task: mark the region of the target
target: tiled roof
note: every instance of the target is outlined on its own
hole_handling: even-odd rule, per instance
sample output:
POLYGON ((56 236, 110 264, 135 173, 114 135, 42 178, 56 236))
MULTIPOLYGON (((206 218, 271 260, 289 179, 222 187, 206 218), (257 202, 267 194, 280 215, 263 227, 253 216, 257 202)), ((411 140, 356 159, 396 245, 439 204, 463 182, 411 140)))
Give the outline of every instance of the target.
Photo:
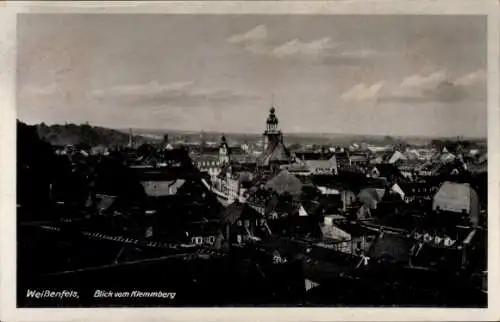
POLYGON ((369 199, 366 201, 370 201, 380 202, 385 194, 386 189, 374 188, 364 188, 366 189, 362 189, 360 193, 358 194, 358 198, 363 201, 367 198, 369 199))
POLYGON ((460 212, 463 210, 470 211, 477 207, 476 203, 477 203, 478 198, 477 194, 474 190, 469 184, 449 182, 445 182, 440 188, 436 194, 433 201, 433 209, 439 208, 444 211, 460 212))
POLYGON ((98 201, 97 206, 98 211, 103 212, 101 211, 106 211, 115 203, 116 197, 112 196, 101 196, 98 201))
POLYGON ((280 142, 280 143, 275 146, 276 147, 271 147, 259 157, 259 159, 260 163, 264 165, 268 165, 273 162, 286 162, 290 161, 290 154, 289 152, 284 145, 280 142))
POLYGON ((368 252, 369 257, 391 262, 396 263, 407 263, 410 257, 410 251, 413 244, 410 240, 398 235, 390 233, 383 233, 377 237, 375 241, 370 248, 368 252))
POLYGON ((327 160, 332 157, 333 154, 331 153, 327 153, 309 152, 295 152, 296 159, 297 158, 304 161, 319 160, 327 160))
POLYGON ((399 175, 400 173, 398 168, 392 164, 379 164, 374 167, 379 171, 381 177, 386 177, 395 175, 399 175))
POLYGON ((265 187, 273 190, 280 194, 287 192, 293 195, 298 195, 301 193, 303 185, 301 181, 296 177, 286 170, 282 170, 280 173, 266 183, 265 187))
POLYGON ((221 217, 222 221, 227 223, 234 224, 238 220, 251 219, 258 218, 262 218, 262 215, 255 210, 246 203, 235 202, 231 204, 222 212, 221 217))

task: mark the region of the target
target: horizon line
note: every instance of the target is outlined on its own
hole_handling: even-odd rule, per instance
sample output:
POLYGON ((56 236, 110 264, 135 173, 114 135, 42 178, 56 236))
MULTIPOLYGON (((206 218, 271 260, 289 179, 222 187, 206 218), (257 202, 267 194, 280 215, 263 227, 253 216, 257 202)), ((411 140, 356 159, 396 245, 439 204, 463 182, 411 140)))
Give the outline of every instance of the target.
MULTIPOLYGON (((374 133, 357 133, 335 132, 312 132, 282 131, 284 136, 291 135, 303 135, 320 136, 325 135, 348 136, 364 136, 385 137, 416 138, 433 139, 431 138, 462 139, 476 139, 487 140, 488 136, 462 135, 439 135, 417 134, 394 134, 382 133, 378 134, 374 133)), ((84 125, 88 125, 94 127, 98 127, 105 128, 122 132, 123 131, 137 130, 146 131, 163 131, 163 134, 169 134, 169 132, 201 133, 211 134, 238 135, 263 135, 264 130, 261 132, 253 131, 243 132, 238 132, 218 130, 205 130, 201 129, 197 130, 183 129, 167 129, 132 127, 117 127, 105 125, 93 124, 86 122, 66 122, 67 125, 71 124, 79 126, 84 125)), ((58 123, 53 123, 39 122, 33 123, 17 118, 15 119, 29 125, 39 125, 43 123, 48 126, 54 126, 56 125, 63 126, 66 124, 58 123)), ((134 135, 141 135, 139 133, 134 135)))

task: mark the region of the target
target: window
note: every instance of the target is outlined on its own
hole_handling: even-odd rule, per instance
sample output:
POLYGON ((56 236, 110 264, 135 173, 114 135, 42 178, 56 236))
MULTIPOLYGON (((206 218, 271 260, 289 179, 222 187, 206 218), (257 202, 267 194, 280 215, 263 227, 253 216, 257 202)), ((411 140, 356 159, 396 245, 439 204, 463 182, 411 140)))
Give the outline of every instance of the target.
POLYGON ((249 220, 245 220, 244 222, 244 226, 248 228, 250 225, 250 224, 249 220))

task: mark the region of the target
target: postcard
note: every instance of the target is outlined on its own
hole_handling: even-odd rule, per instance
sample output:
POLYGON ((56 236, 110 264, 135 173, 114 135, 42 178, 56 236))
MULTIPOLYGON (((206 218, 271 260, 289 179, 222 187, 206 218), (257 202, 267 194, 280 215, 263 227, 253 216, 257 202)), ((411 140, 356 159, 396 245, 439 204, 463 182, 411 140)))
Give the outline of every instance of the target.
POLYGON ((172 320, 285 320, 289 321, 370 320, 499 320, 498 300, 499 158, 499 15, 496 1, 439 1, 302 1, 28 2, 3 2, 0 42, 6 45, 1 68, 1 248, 2 321, 69 321, 77 319, 172 320))

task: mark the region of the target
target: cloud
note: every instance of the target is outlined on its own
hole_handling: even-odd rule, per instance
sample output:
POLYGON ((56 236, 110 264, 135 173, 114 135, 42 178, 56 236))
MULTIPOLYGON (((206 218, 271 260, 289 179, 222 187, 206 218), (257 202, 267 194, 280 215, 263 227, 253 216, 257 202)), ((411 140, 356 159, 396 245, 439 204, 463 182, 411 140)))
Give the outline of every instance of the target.
POLYGON ((161 84, 157 82, 152 82, 144 84, 126 85, 121 85, 112 87, 102 90, 97 90, 92 93, 93 97, 98 100, 127 105, 133 105, 139 107, 168 106, 187 107, 204 106, 225 107, 244 102, 259 100, 260 97, 251 93, 238 92, 228 89, 206 88, 200 88, 191 81, 179 82, 161 84))
POLYGON ((384 86, 384 82, 380 82, 370 85, 363 84, 358 84, 354 86, 345 92, 341 96, 342 101, 364 101, 374 99, 376 99, 378 95, 381 91, 384 86))
POLYGON ((369 100, 392 101, 410 103, 445 102, 450 103, 471 100, 481 101, 485 99, 485 85, 484 87, 485 74, 483 70, 480 70, 456 77, 453 77, 444 71, 438 71, 428 74, 416 74, 405 77, 400 83, 394 84, 387 84, 383 81, 370 85, 362 83, 355 85, 341 95, 341 99, 345 101, 364 101, 369 100))
POLYGON ((309 42, 303 42, 298 39, 295 39, 288 42, 273 49, 270 54, 276 57, 303 56, 315 58, 323 55, 335 47, 334 43, 332 41, 330 37, 325 37, 320 39, 309 42))
POLYGON ((241 34, 237 34, 233 35, 226 40, 229 41, 227 42, 236 44, 241 43, 245 43, 259 41, 266 39, 268 35, 267 27, 264 25, 260 25, 246 32, 241 34))
POLYGON ((444 71, 440 71, 428 75, 424 75, 416 74, 405 78, 402 82, 400 86, 401 89, 409 89, 432 88, 443 82, 447 79, 447 75, 444 71))
POLYGON ((471 86, 476 84, 481 83, 486 81, 487 77, 486 73, 484 69, 480 69, 478 70, 470 73, 456 79, 454 83, 459 86, 471 86))
POLYGON ((154 95, 169 92, 177 92, 187 88, 194 84, 192 81, 178 82, 163 84, 153 81, 153 82, 142 84, 124 85, 120 85, 116 86, 103 90, 96 90, 91 93, 96 98, 104 98, 130 96, 154 95))
POLYGON ((312 62, 327 65, 357 65, 376 59, 385 58, 395 53, 381 52, 373 49, 353 48, 349 48, 349 44, 336 42, 329 37, 323 37, 313 40, 308 41, 298 38, 294 38, 283 43, 272 42, 268 29, 265 25, 260 25, 246 32, 230 36, 227 40, 228 43, 239 46, 244 50, 252 54, 270 57, 276 59, 293 59, 312 62))
POLYGON ((399 87, 387 95, 386 99, 391 100, 421 102, 438 101, 443 102, 456 102, 466 100, 480 100, 484 98, 482 93, 485 88, 484 86, 477 87, 474 85, 480 85, 481 80, 484 79, 484 72, 479 70, 471 73, 456 77, 449 75, 444 71, 440 71, 425 75, 417 74, 407 77, 403 80, 399 87))
POLYGON ((297 38, 288 41, 280 44, 270 44, 269 39, 268 28, 264 25, 260 25, 244 33, 233 35, 227 39, 228 43, 239 45, 245 50, 251 53, 261 55, 277 58, 318 58, 326 56, 328 52, 337 46, 330 37, 325 37, 310 41, 303 41, 297 38))
POLYGON ((377 56, 387 55, 387 53, 383 53, 379 51, 368 49, 360 49, 358 50, 347 50, 339 53, 338 56, 340 57, 359 58, 363 58, 377 56))

